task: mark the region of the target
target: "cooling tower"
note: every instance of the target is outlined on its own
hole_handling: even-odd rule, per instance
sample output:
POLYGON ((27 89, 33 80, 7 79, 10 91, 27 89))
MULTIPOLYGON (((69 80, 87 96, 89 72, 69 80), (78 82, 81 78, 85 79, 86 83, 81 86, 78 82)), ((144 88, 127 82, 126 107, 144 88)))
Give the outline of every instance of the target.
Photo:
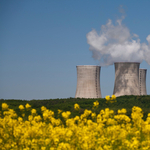
POLYGON ((76 66, 77 70, 77 85, 75 98, 79 97, 80 98, 101 98, 100 81, 100 71, 101 67, 99 66, 83 65, 81 66, 76 66))
POLYGON ((147 95, 146 86, 146 75, 147 69, 139 69, 139 85, 140 95, 147 95))
POLYGON ((114 93, 117 97, 123 95, 140 95, 139 88, 139 69, 140 63, 136 62, 116 62, 118 63, 114 63, 115 67, 115 81, 113 95, 114 93))

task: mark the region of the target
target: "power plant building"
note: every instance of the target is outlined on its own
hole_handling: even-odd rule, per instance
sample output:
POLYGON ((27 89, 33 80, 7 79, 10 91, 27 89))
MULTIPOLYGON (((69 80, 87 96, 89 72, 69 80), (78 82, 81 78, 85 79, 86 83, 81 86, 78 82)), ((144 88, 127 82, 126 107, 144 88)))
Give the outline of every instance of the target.
POLYGON ((117 96, 117 97, 123 95, 140 95, 139 84, 139 69, 140 63, 136 62, 116 62, 115 64, 114 62, 115 68, 115 81, 113 94, 117 96))
POLYGON ((140 95, 147 95, 146 86, 146 77, 147 69, 139 69, 139 85, 140 95))
POLYGON ((86 65, 82 65, 80 66, 76 66, 77 70, 77 86, 76 91, 75 98, 101 98, 102 96, 101 97, 100 81, 100 71, 101 67, 99 66, 86 65))

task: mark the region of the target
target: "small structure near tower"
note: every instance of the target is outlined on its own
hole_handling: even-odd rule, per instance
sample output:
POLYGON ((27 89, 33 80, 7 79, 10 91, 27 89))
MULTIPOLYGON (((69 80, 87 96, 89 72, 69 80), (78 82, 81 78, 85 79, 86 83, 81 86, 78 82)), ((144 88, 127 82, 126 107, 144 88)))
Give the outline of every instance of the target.
POLYGON ((147 95, 146 84, 146 77, 147 69, 139 69, 139 85, 140 95, 147 95))

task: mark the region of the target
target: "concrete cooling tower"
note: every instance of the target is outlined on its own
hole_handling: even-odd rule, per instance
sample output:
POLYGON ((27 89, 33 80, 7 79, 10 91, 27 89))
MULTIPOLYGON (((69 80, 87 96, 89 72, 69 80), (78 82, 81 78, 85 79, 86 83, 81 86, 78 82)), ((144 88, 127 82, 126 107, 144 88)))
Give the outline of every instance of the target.
POLYGON ((77 70, 77 85, 75 98, 79 97, 80 98, 101 98, 100 80, 100 71, 101 67, 99 66, 85 65, 81 65, 83 66, 76 66, 77 70))
POLYGON ((146 75, 147 69, 139 69, 139 85, 140 95, 147 95, 146 86, 146 75))
POLYGON ((113 95, 114 93, 117 97, 123 95, 140 95, 139 86, 139 69, 140 63, 136 62, 116 62, 118 63, 114 63, 115 67, 115 81, 113 95))

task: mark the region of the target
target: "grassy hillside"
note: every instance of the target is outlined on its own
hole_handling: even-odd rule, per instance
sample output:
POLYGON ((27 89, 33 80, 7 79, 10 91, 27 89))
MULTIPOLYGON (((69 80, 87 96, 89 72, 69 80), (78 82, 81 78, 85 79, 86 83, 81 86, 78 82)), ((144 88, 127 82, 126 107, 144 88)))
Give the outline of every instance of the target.
MULTIPOLYGON (((18 105, 24 105, 24 107, 26 103, 29 103, 32 107, 36 109, 38 114, 41 115, 41 106, 44 106, 49 109, 55 112, 55 116, 57 117, 58 108, 64 111, 71 111, 71 117, 82 114, 83 113, 85 109, 92 109, 93 103, 94 102, 97 100, 99 102, 99 106, 98 108, 93 110, 94 111, 97 113, 99 113, 101 109, 109 108, 110 109, 114 110, 115 113, 117 113, 117 110, 120 109, 124 108, 127 109, 127 115, 130 116, 131 112, 133 106, 136 106, 141 107, 144 113, 144 120, 146 117, 148 112, 149 114, 150 112, 150 95, 146 95, 148 96, 125 96, 117 97, 117 102, 113 103, 106 103, 106 101, 104 98, 94 99, 87 99, 81 98, 83 99, 78 98, 56 99, 37 100, 29 100, 31 101, 25 100, 17 100, 11 99, 7 100, 1 99, 0 102, 0 112, 1 110, 1 104, 3 103, 7 103, 9 106, 9 108, 14 109, 20 117, 21 115, 21 113, 18 107, 20 106, 18 105), (74 110, 74 104, 77 103, 79 104, 81 109, 78 112, 74 110)), ((25 112, 26 116, 27 116, 31 113, 29 112, 25 112)))

